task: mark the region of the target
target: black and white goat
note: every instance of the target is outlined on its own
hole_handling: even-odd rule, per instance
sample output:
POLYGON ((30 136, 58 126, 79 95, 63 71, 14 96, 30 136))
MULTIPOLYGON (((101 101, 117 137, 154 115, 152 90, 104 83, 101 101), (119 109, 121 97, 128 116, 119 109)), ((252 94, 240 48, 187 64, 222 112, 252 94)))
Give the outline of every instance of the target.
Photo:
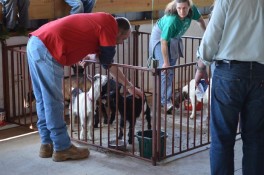
POLYGON ((84 92, 80 93, 78 98, 76 97, 73 102, 72 106, 73 107, 69 109, 73 111, 69 113, 73 115, 71 118, 73 119, 72 124, 74 125, 76 116, 79 116, 80 120, 81 129, 80 134, 80 139, 84 141, 85 135, 84 130, 85 124, 85 116, 87 116, 87 120, 88 140, 92 140, 92 121, 93 111, 96 107, 96 102, 100 96, 100 90, 101 92, 100 83, 102 87, 104 85, 105 85, 107 81, 107 76, 103 75, 96 74, 94 77, 93 85, 91 87, 88 92, 84 92), (85 104, 85 99, 86 101, 86 107, 85 104), (78 109, 79 106, 79 111, 78 109))
POLYGON ((137 118, 140 117, 142 112, 146 115, 146 118, 148 125, 147 124, 148 129, 151 129, 151 112, 150 108, 147 103, 146 97, 145 95, 143 101, 142 98, 134 98, 133 95, 129 95, 125 97, 124 97, 121 95, 119 95, 118 104, 118 109, 121 116, 120 121, 120 129, 118 139, 122 140, 124 133, 124 128, 125 120, 129 122, 128 142, 130 144, 132 144, 132 138, 134 135, 133 133, 137 118), (142 102, 144 105, 143 104, 144 107, 142 111, 142 102))
MULTIPOLYGON (((104 124, 112 124, 115 119, 116 110, 116 95, 118 95, 120 94, 121 84, 118 83, 112 79, 108 79, 107 83, 106 84, 102 86, 101 97, 102 102, 101 107, 101 109, 100 107, 99 103, 98 104, 97 105, 94 123, 94 127, 97 128, 100 120, 99 117, 99 110, 100 108, 104 119, 104 124), (107 111, 107 107, 110 107, 110 119, 108 119, 107 111), (108 90, 108 85, 109 87, 109 93, 108 90), (109 104, 108 101, 108 96, 109 98, 109 104)), ((100 101, 98 99, 98 102, 100 101)))

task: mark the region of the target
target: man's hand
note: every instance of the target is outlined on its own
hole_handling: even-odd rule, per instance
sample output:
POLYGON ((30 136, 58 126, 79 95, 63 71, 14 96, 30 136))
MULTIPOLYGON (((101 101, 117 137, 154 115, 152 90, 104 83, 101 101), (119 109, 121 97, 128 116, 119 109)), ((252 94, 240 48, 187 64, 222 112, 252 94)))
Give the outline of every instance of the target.
POLYGON ((197 87, 201 79, 205 79, 206 83, 209 84, 208 75, 206 69, 206 65, 203 64, 201 60, 198 60, 197 65, 196 63, 196 67, 197 71, 196 69, 195 80, 195 86, 197 87))
POLYGON ((135 95, 136 98, 143 98, 143 92, 141 91, 142 90, 136 87, 132 86, 133 87, 130 87, 127 89, 130 94, 135 95))
POLYGON ((89 54, 83 58, 78 64, 78 65, 83 67, 84 68, 90 63, 85 60, 92 60, 96 61, 97 59, 97 58, 96 54, 89 54))

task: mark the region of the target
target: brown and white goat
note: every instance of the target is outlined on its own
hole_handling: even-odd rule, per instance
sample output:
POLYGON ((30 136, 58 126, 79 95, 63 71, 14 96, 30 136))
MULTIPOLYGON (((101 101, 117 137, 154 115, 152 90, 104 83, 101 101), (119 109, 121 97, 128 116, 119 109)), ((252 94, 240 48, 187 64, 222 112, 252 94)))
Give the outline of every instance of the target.
POLYGON ((83 140, 85 139, 85 132, 84 134, 85 128, 85 118, 87 115, 87 122, 88 140, 92 140, 92 121, 93 111, 95 111, 96 107, 96 102, 100 96, 101 88, 100 86, 102 86, 106 84, 107 80, 107 76, 103 75, 96 74, 94 77, 93 85, 91 87, 88 92, 83 92, 79 94, 79 97, 75 97, 73 102, 72 103, 72 107, 68 108, 70 109, 70 114, 72 114, 72 123, 74 127, 75 121, 75 117, 79 115, 81 128, 80 135, 80 139, 83 140))
MULTIPOLYGON (((192 111, 190 117, 190 119, 193 119, 195 114, 196 108, 195 100, 196 98, 196 94, 195 79, 193 79, 188 83, 190 84, 188 84, 182 88, 182 92, 185 93, 189 94, 189 96, 191 103, 192 107, 192 111)), ((210 85, 206 90, 202 99, 203 99, 203 114, 208 114, 208 108, 209 94, 209 90, 211 90, 210 85)), ((198 98, 197 101, 199 101, 198 98)))

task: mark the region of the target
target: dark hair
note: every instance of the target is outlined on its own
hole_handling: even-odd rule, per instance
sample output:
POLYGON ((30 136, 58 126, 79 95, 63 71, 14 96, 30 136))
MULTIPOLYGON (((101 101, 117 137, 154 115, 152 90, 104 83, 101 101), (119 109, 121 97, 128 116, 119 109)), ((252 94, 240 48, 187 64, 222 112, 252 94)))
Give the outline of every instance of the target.
POLYGON ((118 24, 119 31, 120 30, 121 30, 125 32, 129 30, 131 27, 130 23, 128 19, 124 17, 117 17, 115 18, 118 24))
MULTIPOLYGON (((172 1, 168 4, 167 5, 165 9, 165 12, 163 12, 167 15, 178 15, 177 8, 177 3, 186 3, 191 7, 192 7, 193 3, 192 0, 174 0, 172 1)), ((187 16, 189 18, 193 17, 192 16, 192 8, 190 8, 189 12, 187 16)))

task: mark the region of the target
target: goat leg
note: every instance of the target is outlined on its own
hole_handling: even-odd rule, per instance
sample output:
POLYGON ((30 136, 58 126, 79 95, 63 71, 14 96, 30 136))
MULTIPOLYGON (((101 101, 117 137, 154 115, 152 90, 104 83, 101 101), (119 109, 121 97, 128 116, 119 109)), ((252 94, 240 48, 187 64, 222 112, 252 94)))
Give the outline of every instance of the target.
POLYGON ((123 134, 124 126, 124 116, 121 115, 120 124, 119 122, 120 126, 120 130, 118 138, 120 141, 123 137, 124 133, 123 134))
POLYGON ((150 108, 146 103, 147 106, 145 114, 146 114, 146 118, 148 125, 147 124, 148 129, 151 129, 151 112, 150 108))
POLYGON ((111 112, 112 110, 110 121, 109 123, 112 124, 115 119, 116 112, 116 108, 115 107, 111 107, 111 112))
POLYGON ((132 127, 129 127, 128 138, 129 138, 128 141, 129 144, 132 144, 132 127))
POLYGON ((122 140, 123 136, 123 129, 125 128, 120 127, 120 129, 118 130, 120 130, 118 138, 120 140, 122 140))
POLYGON ((97 106, 95 111, 94 118, 94 128, 98 128, 99 120, 99 107, 97 106))

